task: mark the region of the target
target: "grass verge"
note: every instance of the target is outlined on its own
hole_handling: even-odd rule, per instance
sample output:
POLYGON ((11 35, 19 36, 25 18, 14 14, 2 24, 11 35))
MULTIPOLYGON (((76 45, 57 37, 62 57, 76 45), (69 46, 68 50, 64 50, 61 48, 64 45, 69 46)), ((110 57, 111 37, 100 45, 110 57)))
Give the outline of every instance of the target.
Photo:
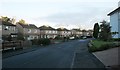
POLYGON ((109 42, 109 41, 95 40, 92 40, 90 43, 93 45, 87 49, 91 52, 101 51, 106 50, 110 48, 116 47, 120 47, 120 42, 116 42, 112 41, 109 42))

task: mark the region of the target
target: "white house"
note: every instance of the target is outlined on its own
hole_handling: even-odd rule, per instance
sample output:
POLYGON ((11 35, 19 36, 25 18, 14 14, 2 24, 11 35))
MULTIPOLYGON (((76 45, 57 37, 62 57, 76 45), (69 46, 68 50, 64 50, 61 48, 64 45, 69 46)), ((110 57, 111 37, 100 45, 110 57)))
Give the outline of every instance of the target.
MULTIPOLYGON (((118 3, 118 8, 108 14, 109 17, 110 15, 110 24, 112 28, 111 27, 111 32, 117 32, 119 34, 116 34, 112 37, 115 38, 120 38, 120 5, 118 3)), ((120 3, 120 2, 119 1, 119 3, 120 3)))

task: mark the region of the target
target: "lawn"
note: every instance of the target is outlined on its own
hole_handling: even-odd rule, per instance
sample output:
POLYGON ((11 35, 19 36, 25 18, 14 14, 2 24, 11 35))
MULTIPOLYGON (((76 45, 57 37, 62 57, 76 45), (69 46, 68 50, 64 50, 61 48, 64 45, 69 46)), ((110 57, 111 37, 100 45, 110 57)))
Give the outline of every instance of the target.
POLYGON ((105 44, 112 44, 114 42, 109 42, 98 40, 93 40, 92 43, 94 46, 98 48, 105 44))
POLYGON ((93 40, 90 42, 92 45, 92 46, 88 48, 90 52, 93 52, 106 50, 110 48, 116 47, 120 47, 120 43, 117 42, 117 43, 113 41, 107 41, 97 40, 93 40))

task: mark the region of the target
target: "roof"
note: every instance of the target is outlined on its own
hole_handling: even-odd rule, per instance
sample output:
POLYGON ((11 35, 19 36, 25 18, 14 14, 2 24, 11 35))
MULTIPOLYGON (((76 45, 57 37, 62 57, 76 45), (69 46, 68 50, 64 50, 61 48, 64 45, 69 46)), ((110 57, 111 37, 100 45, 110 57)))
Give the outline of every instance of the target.
POLYGON ((109 16, 119 11, 120 11, 120 7, 118 7, 118 8, 108 14, 108 16, 109 16))
POLYGON ((24 28, 33 28, 38 29, 36 28, 38 27, 33 24, 27 24, 17 23, 19 24, 24 28))
POLYGON ((38 28, 41 30, 55 30, 55 29, 49 26, 42 26, 38 28))
POLYGON ((17 26, 9 22, 3 21, 0 20, 0 22, 3 22, 1 23, 0 24, 0 25, 3 24, 1 25, 12 26, 17 26))
POLYGON ((56 30, 61 31, 70 31, 68 29, 64 28, 59 28, 56 30))
POLYGON ((87 30, 82 30, 82 32, 87 32, 87 30))
POLYGON ((71 29, 77 31, 82 31, 79 29, 71 29))

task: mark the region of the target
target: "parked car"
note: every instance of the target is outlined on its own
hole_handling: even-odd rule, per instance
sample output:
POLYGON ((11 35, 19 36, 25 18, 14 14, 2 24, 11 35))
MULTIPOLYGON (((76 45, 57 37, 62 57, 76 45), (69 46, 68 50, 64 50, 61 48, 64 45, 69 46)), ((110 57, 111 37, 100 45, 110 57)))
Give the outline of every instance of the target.
POLYGON ((71 37, 68 39, 72 40, 76 38, 75 37, 71 37))
POLYGON ((86 35, 85 37, 84 35, 83 39, 87 39, 86 35))

